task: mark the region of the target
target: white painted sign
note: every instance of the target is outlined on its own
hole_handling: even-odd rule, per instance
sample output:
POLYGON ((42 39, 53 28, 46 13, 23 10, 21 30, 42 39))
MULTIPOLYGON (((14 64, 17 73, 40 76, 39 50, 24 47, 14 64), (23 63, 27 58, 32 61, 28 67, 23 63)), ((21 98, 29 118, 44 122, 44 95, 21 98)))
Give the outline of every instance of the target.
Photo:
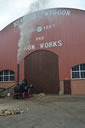
POLYGON ((44 40, 44 36, 39 36, 41 37, 36 37, 36 41, 40 40, 44 40))
POLYGON ((42 26, 38 26, 40 27, 37 27, 37 32, 42 32, 43 30, 42 26))
POLYGON ((55 15, 62 16, 69 16, 71 14, 71 10, 63 9, 56 9, 54 10, 50 10, 46 11, 45 16, 57 16, 55 15))
MULTIPOLYGON (((41 11, 39 14, 41 18, 43 14, 45 16, 70 16, 71 14, 71 10, 69 9, 70 10, 66 9, 55 9, 51 10, 47 10, 47 11, 43 13, 41 11), (41 14, 42 14, 42 15, 41 15, 41 14)), ((23 18, 20 19, 14 22, 14 27, 16 27, 20 25, 21 23, 22 25, 23 19, 23 18)), ((37 32, 38 30, 38 32, 42 31, 42 28, 38 28, 37 32)))
MULTIPOLYGON (((57 47, 61 47, 63 43, 62 44, 62 40, 58 40, 60 41, 55 41, 42 43, 38 44, 40 49, 43 49, 44 47, 44 49, 57 47)), ((29 45, 24 49, 25 51, 30 50, 28 51, 32 50, 36 50, 36 44, 32 44, 34 45, 29 45)))
POLYGON ((48 25, 42 26, 38 26, 37 29, 38 34, 39 33, 43 31, 44 30, 48 30, 54 28, 55 28, 56 25, 54 24, 50 24, 48 25))

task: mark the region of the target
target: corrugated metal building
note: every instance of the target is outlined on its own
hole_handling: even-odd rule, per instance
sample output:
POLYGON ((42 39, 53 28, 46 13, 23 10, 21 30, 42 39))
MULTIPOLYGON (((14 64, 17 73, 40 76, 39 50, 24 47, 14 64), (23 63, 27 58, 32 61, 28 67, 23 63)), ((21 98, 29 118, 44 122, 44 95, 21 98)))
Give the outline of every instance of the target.
MULTIPOLYGON (((25 55, 23 59, 21 60, 20 65, 20 80, 26 78, 29 83, 30 78, 31 79, 34 85, 34 93, 40 93, 40 92, 52 94, 59 94, 60 91, 65 94, 81 94, 79 95, 85 94, 85 11, 80 10, 76 9, 62 8, 57 8, 53 9, 49 9, 41 11, 40 12, 42 17, 43 14, 43 19, 38 22, 37 23, 37 18, 36 20, 35 31, 33 32, 30 41, 32 42, 25 49, 25 55)), ((0 32, 0 87, 5 87, 10 86, 16 82, 17 80, 17 58, 18 42, 20 38, 20 31, 18 25, 23 23, 23 17, 22 17, 9 25, 0 32)))

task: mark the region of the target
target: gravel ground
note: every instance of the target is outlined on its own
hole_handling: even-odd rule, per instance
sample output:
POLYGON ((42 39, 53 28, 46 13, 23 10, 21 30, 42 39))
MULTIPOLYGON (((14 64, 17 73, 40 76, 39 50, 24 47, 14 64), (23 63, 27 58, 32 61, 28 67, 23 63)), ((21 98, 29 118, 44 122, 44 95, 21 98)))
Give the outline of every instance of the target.
POLYGON ((18 108, 25 111, 23 112, 25 113, 14 115, 4 116, 0 116, 0 128, 85 128, 85 96, 35 96, 37 97, 32 97, 32 98, 16 100, 11 98, 0 99, 0 110, 5 109, 13 109, 18 108))

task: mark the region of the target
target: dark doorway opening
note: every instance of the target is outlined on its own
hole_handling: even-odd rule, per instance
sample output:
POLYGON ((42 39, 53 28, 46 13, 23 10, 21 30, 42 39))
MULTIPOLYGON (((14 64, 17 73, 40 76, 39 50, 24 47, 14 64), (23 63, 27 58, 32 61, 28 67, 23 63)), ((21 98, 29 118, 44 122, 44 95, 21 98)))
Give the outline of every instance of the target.
POLYGON ((24 76, 25 74, 25 80, 26 78, 29 84, 30 78, 34 86, 34 93, 38 93, 53 94, 58 94, 59 92, 59 75, 58 60, 58 56, 51 52, 50 51, 40 50, 41 51, 37 51, 32 53, 26 57, 25 56, 24 65, 25 72, 24 76))
POLYGON ((71 81, 69 80, 64 80, 64 94, 66 95, 70 95, 71 93, 71 81))

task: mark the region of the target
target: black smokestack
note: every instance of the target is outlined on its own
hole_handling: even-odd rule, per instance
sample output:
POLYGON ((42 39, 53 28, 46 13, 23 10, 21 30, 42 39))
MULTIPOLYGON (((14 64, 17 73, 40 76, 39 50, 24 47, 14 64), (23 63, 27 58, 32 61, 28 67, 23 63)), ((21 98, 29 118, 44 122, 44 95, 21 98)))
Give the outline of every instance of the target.
POLYGON ((19 84, 19 64, 17 64, 17 84, 19 84))

